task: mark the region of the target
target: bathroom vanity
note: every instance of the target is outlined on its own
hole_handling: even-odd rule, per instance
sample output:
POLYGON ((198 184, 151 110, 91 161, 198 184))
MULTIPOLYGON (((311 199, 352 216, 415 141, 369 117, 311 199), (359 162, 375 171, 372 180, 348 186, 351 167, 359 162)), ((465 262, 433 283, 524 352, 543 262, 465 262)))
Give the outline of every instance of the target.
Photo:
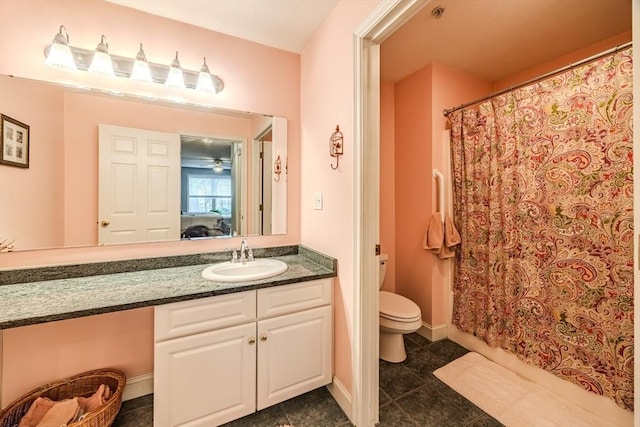
MULTIPOLYGON (((145 307, 154 307, 153 335, 154 360, 153 377, 156 426, 178 425, 190 419, 195 425, 212 426, 233 420, 331 382, 333 373, 333 325, 332 298, 333 278, 337 273, 336 260, 301 246, 254 249, 255 258, 275 258, 287 263, 288 271, 270 278, 245 282, 225 283, 204 279, 201 273, 208 265, 229 260, 230 253, 225 252, 136 260, 25 269, 0 270, 0 330, 30 325, 145 307)), ((53 380, 43 377, 42 382, 53 380)))
POLYGON ((235 293, 198 300, 163 305, 155 307, 154 425, 158 427, 182 425, 188 421, 193 425, 209 426, 222 424, 332 382, 332 279, 322 279, 311 281, 235 293))

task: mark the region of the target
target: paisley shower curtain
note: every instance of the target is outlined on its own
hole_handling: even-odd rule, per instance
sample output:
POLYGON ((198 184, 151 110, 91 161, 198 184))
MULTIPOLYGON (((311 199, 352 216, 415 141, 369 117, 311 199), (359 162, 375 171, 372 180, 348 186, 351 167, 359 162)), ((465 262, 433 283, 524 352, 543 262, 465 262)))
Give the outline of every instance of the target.
POLYGON ((484 102, 475 109, 458 110, 450 116, 455 223, 462 237, 461 248, 456 256, 453 323, 461 330, 475 335, 493 347, 501 347, 528 363, 542 368, 587 390, 610 398, 623 408, 633 411, 633 256, 632 69, 631 48, 484 102))

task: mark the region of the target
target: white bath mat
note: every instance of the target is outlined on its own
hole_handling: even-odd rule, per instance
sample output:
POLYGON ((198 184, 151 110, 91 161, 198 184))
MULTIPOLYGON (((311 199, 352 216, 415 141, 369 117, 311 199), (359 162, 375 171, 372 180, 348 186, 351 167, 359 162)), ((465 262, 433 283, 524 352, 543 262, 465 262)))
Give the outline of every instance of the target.
POLYGON ((450 387, 500 422, 508 427, 553 427, 557 426, 586 427, 616 427, 611 422, 588 412, 535 383, 529 381, 476 353, 471 352, 434 371, 434 375, 450 387))

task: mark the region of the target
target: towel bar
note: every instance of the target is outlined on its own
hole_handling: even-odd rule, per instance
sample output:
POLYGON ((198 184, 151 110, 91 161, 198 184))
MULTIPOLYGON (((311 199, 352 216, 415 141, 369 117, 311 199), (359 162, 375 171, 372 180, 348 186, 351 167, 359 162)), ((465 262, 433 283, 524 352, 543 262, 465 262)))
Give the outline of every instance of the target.
POLYGON ((437 168, 433 170, 433 174, 434 178, 436 178, 438 186, 438 198, 437 211, 440 212, 441 218, 444 224, 445 219, 445 215, 444 192, 444 176, 437 168))

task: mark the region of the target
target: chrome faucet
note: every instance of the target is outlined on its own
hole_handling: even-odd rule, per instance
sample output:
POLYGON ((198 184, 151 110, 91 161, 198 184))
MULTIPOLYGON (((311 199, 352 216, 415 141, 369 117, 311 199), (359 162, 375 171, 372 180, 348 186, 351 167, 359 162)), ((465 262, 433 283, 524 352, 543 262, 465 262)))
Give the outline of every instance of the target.
POLYGON ((244 263, 246 260, 246 256, 245 252, 247 248, 247 240, 245 239, 243 239, 241 243, 240 250, 240 261, 244 263))
POLYGON ((254 259, 253 251, 249 246, 246 238, 242 240, 239 251, 239 257, 235 249, 232 252, 232 257, 230 262, 232 263, 239 262, 237 261, 244 263, 248 261, 253 261, 254 259))

